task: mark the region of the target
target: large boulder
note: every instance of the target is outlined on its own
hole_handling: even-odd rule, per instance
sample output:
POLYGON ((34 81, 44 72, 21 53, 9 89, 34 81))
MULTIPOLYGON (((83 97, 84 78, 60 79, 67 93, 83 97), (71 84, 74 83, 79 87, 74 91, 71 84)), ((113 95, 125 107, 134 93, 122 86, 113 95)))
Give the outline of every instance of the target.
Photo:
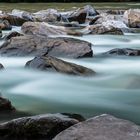
POLYGON ((94 74, 96 73, 92 70, 88 68, 72 63, 64 61, 60 59, 54 58, 56 57, 46 56, 42 56, 40 57, 36 57, 32 60, 26 63, 26 67, 30 68, 34 68, 47 71, 56 71, 62 73, 74 75, 83 76, 89 76, 94 74))
POLYGON ((79 24, 85 23, 87 17, 90 16, 94 16, 98 15, 98 13, 92 6, 88 5, 81 8, 77 9, 76 10, 63 13, 61 13, 62 17, 62 20, 66 19, 65 20, 70 22, 75 21, 79 22, 79 24))
POLYGON ((123 18, 124 16, 124 21, 129 27, 136 28, 140 28, 140 9, 130 9, 126 11, 125 11, 124 15, 123 18))
POLYGON ((21 26, 23 23, 29 21, 27 20, 13 15, 6 14, 2 14, 4 15, 0 15, 0 20, 3 20, 1 21, 6 20, 11 24, 9 25, 17 26, 21 26))
POLYGON ((14 140, 18 140, 23 139, 30 140, 34 139, 43 140, 43 139, 50 140, 54 137, 59 133, 69 127, 79 122, 79 120, 72 118, 67 115, 59 114, 43 114, 45 115, 40 115, 28 117, 19 118, 19 119, 12 120, 8 122, 0 124, 0 139, 5 140, 13 139, 14 140))
POLYGON ((87 121, 79 123, 65 130, 56 136, 53 140, 91 140, 140 140, 140 126, 138 126, 135 124, 129 121, 121 119, 116 118, 110 115, 101 115, 87 120, 87 121))
POLYGON ((6 111, 10 112, 8 111, 14 111, 15 109, 12 105, 10 101, 8 99, 1 97, 1 94, 0 97, 0 112, 8 112, 6 111))
POLYGON ((113 56, 113 55, 117 56, 118 55, 131 56, 140 56, 140 50, 138 49, 124 48, 119 49, 121 48, 116 48, 114 49, 113 49, 109 51, 102 54, 103 55, 109 55, 113 56))
POLYGON ((32 56, 48 54, 54 56, 64 57, 75 58, 88 57, 92 57, 93 53, 91 47, 91 43, 85 42, 87 41, 82 41, 77 39, 61 37, 55 38, 49 38, 42 36, 37 36, 27 35, 25 36, 13 37, 9 40, 5 41, 5 42, 0 48, 0 53, 1 55, 12 56, 32 56))
POLYGON ((22 32, 25 34, 32 35, 40 35, 47 36, 62 35, 73 35, 77 36, 81 35, 81 33, 77 31, 73 30, 70 29, 62 26, 51 25, 47 23, 43 22, 27 22, 23 24, 21 30, 22 28, 22 32))
POLYGON ((57 13, 59 12, 55 9, 48 9, 46 10, 42 10, 35 13, 33 13, 33 17, 34 21, 43 22, 55 22, 60 20, 60 13, 57 13))

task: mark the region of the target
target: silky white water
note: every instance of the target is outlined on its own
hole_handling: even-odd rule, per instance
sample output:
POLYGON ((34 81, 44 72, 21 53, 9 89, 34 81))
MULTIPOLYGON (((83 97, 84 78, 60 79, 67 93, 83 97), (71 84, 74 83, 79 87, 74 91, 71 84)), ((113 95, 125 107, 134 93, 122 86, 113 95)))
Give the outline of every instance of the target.
POLYGON ((140 124, 140 61, 140 57, 117 56, 107 57, 100 57, 99 53, 105 52, 114 48, 135 48, 140 49, 140 34, 128 34, 123 36, 113 35, 90 35, 77 38, 91 42, 93 45, 94 58, 75 59, 71 59, 61 58, 67 61, 82 65, 92 69, 97 72, 96 76, 87 77, 82 77, 72 76, 56 73, 37 71, 39 70, 30 70, 23 68, 27 61, 32 59, 32 57, 0 57, 0 63, 4 64, 5 70, 0 72, 0 89, 3 96, 11 100, 12 103, 18 111, 22 111, 31 114, 53 113, 57 112, 74 113, 78 113, 86 117, 89 117, 104 113, 108 113, 116 116, 122 118, 128 119, 140 124))

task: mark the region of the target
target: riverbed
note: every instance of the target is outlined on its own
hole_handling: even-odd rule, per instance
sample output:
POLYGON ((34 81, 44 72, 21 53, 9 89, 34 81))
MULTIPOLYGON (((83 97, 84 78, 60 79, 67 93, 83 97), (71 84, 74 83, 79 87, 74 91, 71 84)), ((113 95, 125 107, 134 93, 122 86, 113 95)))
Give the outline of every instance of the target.
MULTIPOLYGON (((82 115, 87 118, 101 114, 106 113, 114 115, 118 117, 133 121, 134 122, 140 124, 140 118, 139 120, 140 110, 140 64, 139 66, 140 59, 139 57, 127 56, 118 56, 104 57, 100 56, 100 53, 108 51, 114 48, 133 48, 140 49, 140 34, 138 33, 132 34, 128 33, 124 35, 88 35, 81 37, 74 37, 76 38, 90 42, 93 44, 92 47, 94 55, 94 58, 73 59, 61 58, 67 61, 76 63, 92 69, 97 72, 97 76, 85 77, 72 76, 50 72, 41 72, 43 71, 25 69, 24 67, 25 63, 33 58, 31 57, 0 57, 0 61, 6 69, 0 72, 0 89, 3 96, 8 98, 12 103, 18 111, 26 113, 32 115, 36 114, 53 113, 59 112, 72 113, 77 113, 82 115)), ((20 28, 15 27, 13 30, 20 31, 20 28)), ((9 32, 4 32, 2 33, 6 34, 9 32)))

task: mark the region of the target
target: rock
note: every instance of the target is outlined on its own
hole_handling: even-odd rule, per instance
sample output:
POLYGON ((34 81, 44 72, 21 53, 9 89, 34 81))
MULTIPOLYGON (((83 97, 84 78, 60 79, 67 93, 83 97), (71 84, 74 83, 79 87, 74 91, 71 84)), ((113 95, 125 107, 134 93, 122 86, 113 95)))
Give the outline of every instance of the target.
POLYGON ((123 18, 124 18, 124 22, 130 27, 135 28, 140 28, 140 9, 130 9, 126 11, 125 12, 123 18))
POLYGON ((109 10, 98 10, 96 11, 100 14, 105 13, 115 15, 123 15, 125 11, 126 10, 113 9, 109 10))
POLYGON ((27 22, 23 24, 22 28, 21 28, 23 33, 25 34, 32 35, 40 35, 47 36, 62 35, 73 35, 77 36, 82 35, 80 32, 72 30, 68 28, 61 26, 50 25, 50 24, 43 22, 42 23, 38 22, 27 22))
POLYGON ((93 25, 89 26, 89 29, 91 34, 112 34, 119 35, 123 35, 123 33, 121 29, 113 27, 114 26, 105 26, 101 24, 96 24, 98 25, 93 25))
POLYGON ((136 49, 124 48, 118 49, 120 48, 116 48, 114 49, 113 49, 107 52, 103 53, 103 55, 119 55, 132 56, 140 56, 140 50, 136 49))
POLYGON ((9 35, 4 36, 4 39, 7 40, 11 39, 12 37, 21 36, 23 35, 21 34, 20 33, 16 31, 13 31, 8 34, 9 35))
POLYGON ((49 55, 62 57, 77 58, 88 57, 92 57, 93 53, 91 47, 91 43, 85 42, 87 41, 82 41, 77 39, 61 37, 53 38, 49 38, 42 36, 37 36, 28 35, 24 36, 13 37, 9 40, 5 41, 5 42, 0 48, 0 53, 1 55, 10 56, 32 56, 48 54, 49 55))
POLYGON ((121 119, 116 118, 110 115, 102 115, 95 117, 87 120, 87 121, 82 122, 70 127, 57 135, 53 140, 140 140, 140 134, 139 136, 140 130, 140 126, 138 126, 135 124, 129 121, 121 119))
POLYGON ((35 13, 33 13, 33 17, 34 21, 41 22, 55 22, 60 20, 60 13, 57 13, 59 12, 55 9, 48 9, 46 10, 42 10, 35 13))
POLYGON ((68 12, 62 13, 61 12, 62 18, 62 19, 66 19, 65 20, 70 22, 75 21, 79 22, 79 24, 81 24, 85 23, 87 17, 89 16, 93 16, 98 15, 98 13, 92 6, 88 5, 86 6, 85 6, 82 8, 80 8, 76 10, 68 12))
POLYGON ((9 25, 17 26, 21 26, 23 23, 29 21, 22 18, 16 16, 5 14, 1 15, 0 16, 0 20, 3 20, 1 21, 6 20, 11 24, 9 25))
POLYGON ((56 71, 62 73, 74 75, 83 76, 89 76, 94 74, 96 73, 92 70, 88 68, 72 63, 61 60, 54 57, 48 56, 42 56, 40 57, 36 57, 32 60, 26 63, 26 67, 30 68, 34 68, 47 71, 56 71))
POLYGON ((0 70, 4 68, 4 67, 1 63, 0 66, 0 70))
POLYGON ((0 40, 2 38, 3 34, 2 35, 2 30, 0 28, 0 40))
POLYGON ((0 22, 0 29, 3 30, 11 30, 12 28, 12 27, 8 21, 6 20, 4 20, 0 22))
POLYGON ((0 124, 0 139, 5 140, 13 139, 15 140, 24 139, 29 140, 33 139, 44 140, 42 139, 50 140, 54 137, 59 133, 69 127, 79 122, 77 119, 72 118, 67 115, 59 114, 43 114, 45 115, 40 115, 28 117, 19 118, 19 119, 12 120, 8 122, 0 124))
POLYGON ((6 111, 10 112, 8 111, 14 111, 15 109, 12 105, 10 101, 5 98, 1 97, 1 94, 0 97, 0 112, 8 112, 6 111))
POLYGON ((15 9, 13 9, 11 15, 21 18, 22 18, 28 21, 33 21, 33 15, 30 13, 26 11, 15 9))

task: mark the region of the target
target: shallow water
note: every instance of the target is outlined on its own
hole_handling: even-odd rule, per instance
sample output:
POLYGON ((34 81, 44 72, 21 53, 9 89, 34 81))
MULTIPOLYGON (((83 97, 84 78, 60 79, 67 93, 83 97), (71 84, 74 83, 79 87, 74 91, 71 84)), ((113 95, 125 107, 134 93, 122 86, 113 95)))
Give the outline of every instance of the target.
POLYGON ((24 66, 27 61, 33 59, 30 57, 13 58, 0 57, 0 62, 4 65, 6 69, 0 72, 0 85, 1 93, 6 97, 10 99, 17 110, 25 112, 32 114, 39 114, 44 113, 57 112, 78 113, 83 115, 88 118, 92 116, 104 113, 108 113, 116 116, 122 118, 128 119, 140 124, 140 64, 140 57, 124 57, 120 56, 112 57, 101 57, 97 55, 101 53, 109 50, 113 48, 136 48, 140 49, 140 34, 128 34, 123 36, 113 35, 90 35, 77 38, 91 42, 93 45, 94 58, 74 59, 70 59, 62 58, 62 59, 91 68, 98 73, 93 77, 83 77, 71 76, 55 73, 47 72, 43 72, 35 70, 29 70, 24 68, 24 66))

